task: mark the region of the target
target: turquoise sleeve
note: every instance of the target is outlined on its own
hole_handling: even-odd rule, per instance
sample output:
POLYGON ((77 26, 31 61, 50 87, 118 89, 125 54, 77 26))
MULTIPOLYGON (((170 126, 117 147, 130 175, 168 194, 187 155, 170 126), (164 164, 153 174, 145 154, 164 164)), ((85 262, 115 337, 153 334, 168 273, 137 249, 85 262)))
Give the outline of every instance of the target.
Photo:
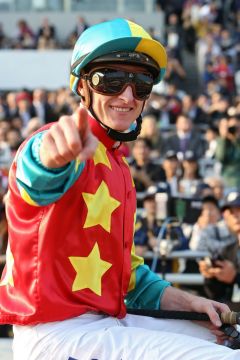
POLYGON ((41 162, 39 156, 39 149, 44 132, 41 132, 29 139, 17 157, 17 169, 16 174, 17 184, 19 188, 23 188, 34 202, 41 206, 50 204, 57 200, 71 187, 80 175, 83 170, 85 163, 79 163, 74 160, 62 168, 52 169, 44 167, 41 162))
POLYGON ((126 306, 130 308, 145 309, 160 309, 161 303, 161 298, 163 294, 165 289, 171 285, 170 283, 162 279, 155 273, 151 271, 147 265, 139 265, 136 270, 136 284, 135 288, 128 293, 126 297, 126 306))

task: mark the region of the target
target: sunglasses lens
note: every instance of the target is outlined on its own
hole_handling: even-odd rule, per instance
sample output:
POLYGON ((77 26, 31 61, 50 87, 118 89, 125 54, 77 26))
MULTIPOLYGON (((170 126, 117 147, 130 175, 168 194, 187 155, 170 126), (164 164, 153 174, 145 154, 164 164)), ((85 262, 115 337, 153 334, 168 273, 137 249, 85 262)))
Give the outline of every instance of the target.
POLYGON ((150 75, 144 74, 138 73, 140 74, 136 74, 135 79, 135 88, 136 94, 139 99, 146 99, 150 94, 152 90, 153 84, 153 79, 150 75))
POLYGON ((92 72, 89 78, 91 87, 98 92, 102 94, 109 95, 115 95, 120 94, 128 83, 134 87, 134 94, 136 98, 140 100, 144 100, 150 95, 153 85, 153 79, 151 75, 140 73, 135 73, 130 77, 128 72, 112 70, 110 69, 105 69, 101 70, 92 72))
POLYGON ((126 75, 124 72, 120 71, 116 71, 114 72, 110 72, 106 73, 106 76, 104 80, 105 86, 108 92, 112 94, 116 94, 121 93, 126 83, 126 75))

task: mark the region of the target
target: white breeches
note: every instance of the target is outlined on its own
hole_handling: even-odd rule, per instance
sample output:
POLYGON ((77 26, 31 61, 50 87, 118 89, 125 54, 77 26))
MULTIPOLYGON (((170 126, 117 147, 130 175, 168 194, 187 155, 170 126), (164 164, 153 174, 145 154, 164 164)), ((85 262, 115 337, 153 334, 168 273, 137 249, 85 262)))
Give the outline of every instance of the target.
POLYGON ((62 321, 31 326, 14 326, 14 340, 13 344, 14 360, 112 360, 215 360, 240 359, 240 350, 232 350, 226 347, 214 344, 215 337, 205 328, 189 321, 157 319, 133 315, 128 315, 122 320, 111 317, 88 313, 78 317, 62 321))

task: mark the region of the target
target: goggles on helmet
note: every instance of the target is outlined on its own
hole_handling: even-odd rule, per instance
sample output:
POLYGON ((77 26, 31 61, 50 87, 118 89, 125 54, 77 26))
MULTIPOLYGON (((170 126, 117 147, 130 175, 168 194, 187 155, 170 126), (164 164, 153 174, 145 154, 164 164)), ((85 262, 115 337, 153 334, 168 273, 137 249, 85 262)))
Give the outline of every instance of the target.
POLYGON ((109 96, 115 96, 121 94, 125 90, 127 86, 131 86, 135 99, 142 101, 146 100, 149 96, 152 90, 154 82, 153 76, 150 72, 136 71, 129 71, 119 70, 115 68, 107 67, 108 68, 103 67, 99 68, 95 68, 88 73, 83 75, 82 78, 88 81, 89 87, 97 93, 109 96))

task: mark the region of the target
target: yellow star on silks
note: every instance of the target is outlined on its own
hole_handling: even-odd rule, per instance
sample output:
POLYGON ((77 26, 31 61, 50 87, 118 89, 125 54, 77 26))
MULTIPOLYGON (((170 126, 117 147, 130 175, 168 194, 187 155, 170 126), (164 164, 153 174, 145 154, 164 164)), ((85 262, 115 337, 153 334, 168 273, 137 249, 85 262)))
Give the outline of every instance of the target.
POLYGON ((112 170, 111 165, 106 152, 106 148, 100 141, 99 143, 93 158, 94 164, 96 165, 100 163, 101 163, 110 168, 112 170))
POLYGON ((8 285, 14 286, 13 275, 12 273, 13 271, 14 260, 13 255, 11 251, 9 244, 6 253, 6 271, 5 275, 3 279, 0 283, 0 286, 4 286, 10 284, 8 285))
POLYGON ((90 253, 87 257, 68 257, 77 274, 73 283, 72 287, 72 291, 76 291, 86 289, 88 288, 101 297, 102 285, 102 277, 108 270, 112 265, 112 264, 108 262, 101 259, 99 249, 97 242, 96 242, 93 248, 90 253))
POLYGON ((110 233, 111 221, 111 216, 113 212, 116 208, 120 206, 120 202, 114 198, 110 196, 109 190, 105 182, 103 180, 100 185, 95 194, 87 193, 82 193, 83 197, 88 209, 86 220, 83 227, 85 228, 92 227, 96 225, 102 226, 106 231, 110 233))

